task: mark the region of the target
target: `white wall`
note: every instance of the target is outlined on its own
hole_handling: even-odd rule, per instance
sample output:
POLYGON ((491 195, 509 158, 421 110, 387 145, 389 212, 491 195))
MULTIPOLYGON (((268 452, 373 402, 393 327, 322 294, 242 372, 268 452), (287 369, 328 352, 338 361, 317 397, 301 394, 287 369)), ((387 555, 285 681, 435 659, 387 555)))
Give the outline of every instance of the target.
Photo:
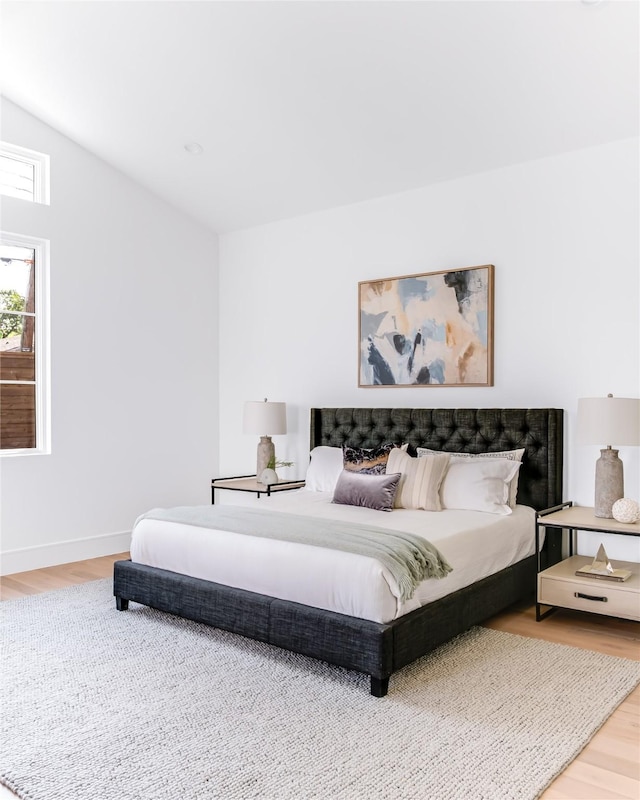
POLYGON ((209 502, 209 478, 217 472, 218 384, 217 327, 217 238, 66 138, 7 101, 2 103, 2 139, 51 155, 51 206, 37 206, 18 199, 2 198, 0 227, 5 231, 49 238, 51 251, 52 455, 0 458, 2 569, 4 574, 128 549, 130 529, 137 515, 154 506, 209 502))
MULTIPOLYGON (((577 397, 593 395, 640 395, 639 348, 639 221, 638 140, 624 141, 222 236, 218 288, 217 238, 47 126, 11 104, 2 101, 2 139, 51 154, 52 176, 51 206, 44 207, 2 197, 0 228, 51 239, 52 411, 52 455, 0 458, 2 573, 125 550, 134 517, 152 506, 208 502, 210 476, 253 471, 256 439, 242 434, 242 405, 247 398, 287 401, 289 434, 275 439, 279 456, 297 461, 284 475, 305 474, 310 406, 555 406, 565 408, 565 496, 584 506, 593 504, 593 475, 598 449, 573 444, 577 397), (495 386, 491 388, 358 389, 357 384, 357 284, 359 280, 483 264, 496 265, 495 386)), ((639 448, 622 448, 628 497, 640 498, 639 448)), ((639 557, 635 541, 609 546, 612 558, 639 557)), ((584 553, 598 544, 582 540, 584 553)))
MULTIPOLYGON (((639 396, 639 213, 638 140, 628 140, 507 168, 384 198, 221 236, 220 245, 220 472, 233 475, 254 470, 256 438, 242 435, 242 408, 244 400, 266 397, 287 402, 289 434, 275 439, 278 455, 298 462, 282 475, 303 475, 308 458, 309 407, 316 406, 485 407, 559 407, 565 409, 565 497, 581 505, 593 505, 594 468, 599 448, 574 445, 576 403, 580 396, 639 396), (357 281, 485 264, 495 264, 495 386, 490 388, 358 388, 357 281)), ((639 447, 620 449, 625 468, 626 495, 640 500, 639 447)), ((640 557, 637 541, 607 539, 611 558, 640 557)), ((587 552, 596 545, 583 537, 580 550, 587 552)))

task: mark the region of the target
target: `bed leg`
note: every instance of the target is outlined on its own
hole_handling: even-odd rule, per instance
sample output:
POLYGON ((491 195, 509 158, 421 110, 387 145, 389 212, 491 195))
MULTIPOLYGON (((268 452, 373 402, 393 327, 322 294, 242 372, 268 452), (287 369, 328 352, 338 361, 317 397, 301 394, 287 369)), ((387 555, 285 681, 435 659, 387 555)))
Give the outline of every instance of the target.
POLYGON ((383 678, 377 678, 372 675, 370 679, 371 683, 371 688, 370 692, 372 696, 379 697, 385 697, 388 691, 389 677, 383 678))
POLYGON ((129 600, 116 595, 116 608, 120 611, 124 611, 128 610, 129 600))

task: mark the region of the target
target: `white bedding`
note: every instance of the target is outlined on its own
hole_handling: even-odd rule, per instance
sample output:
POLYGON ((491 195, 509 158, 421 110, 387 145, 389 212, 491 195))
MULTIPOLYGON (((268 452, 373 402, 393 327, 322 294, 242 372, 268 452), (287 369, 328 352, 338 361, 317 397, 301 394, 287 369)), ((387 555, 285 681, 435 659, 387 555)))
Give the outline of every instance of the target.
POLYGON ((376 559, 302 544, 273 540, 144 518, 133 529, 130 558, 135 562, 275 597, 378 622, 387 622, 494 573, 534 553, 535 545, 535 511, 527 506, 516 506, 511 515, 500 516, 484 512, 456 510, 434 511, 395 509, 390 513, 331 503, 332 493, 302 489, 253 500, 262 508, 350 521, 420 534, 437 547, 454 569, 446 578, 424 580, 409 601, 402 603, 394 596, 391 576, 376 559))

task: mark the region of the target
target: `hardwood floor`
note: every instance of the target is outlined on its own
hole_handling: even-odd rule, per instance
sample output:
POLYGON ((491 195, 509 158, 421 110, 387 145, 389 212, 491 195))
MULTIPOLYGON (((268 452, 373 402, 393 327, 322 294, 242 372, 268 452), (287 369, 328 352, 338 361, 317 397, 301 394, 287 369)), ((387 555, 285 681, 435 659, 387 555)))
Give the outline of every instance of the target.
POLYGON ((127 552, 118 554, 60 565, 6 576, 0 577, 0 600, 16 599, 51 590, 63 588, 93 580, 110 577, 113 573, 113 563, 118 560, 130 558, 127 552))
MULTIPOLYGON (((618 708, 580 754, 541 796, 541 800, 638 800, 640 796, 640 685, 618 708)), ((535 607, 521 604, 487 621, 487 627, 640 661, 640 623, 560 610, 539 623, 535 622, 535 607)), ((11 600, 92 580, 111 577, 113 562, 129 556, 126 552, 114 555, 6 576, 0 579, 0 600, 11 600)), ((14 800, 16 795, 0 785, 0 800, 14 800)))

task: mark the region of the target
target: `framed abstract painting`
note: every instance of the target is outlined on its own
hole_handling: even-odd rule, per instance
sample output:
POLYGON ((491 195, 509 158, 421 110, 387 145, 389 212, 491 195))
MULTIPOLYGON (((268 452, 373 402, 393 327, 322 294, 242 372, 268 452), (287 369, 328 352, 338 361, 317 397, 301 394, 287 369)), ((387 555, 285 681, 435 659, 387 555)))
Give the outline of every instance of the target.
POLYGON ((493 386, 493 329, 494 269, 493 264, 473 267, 359 282, 359 387, 493 386))

